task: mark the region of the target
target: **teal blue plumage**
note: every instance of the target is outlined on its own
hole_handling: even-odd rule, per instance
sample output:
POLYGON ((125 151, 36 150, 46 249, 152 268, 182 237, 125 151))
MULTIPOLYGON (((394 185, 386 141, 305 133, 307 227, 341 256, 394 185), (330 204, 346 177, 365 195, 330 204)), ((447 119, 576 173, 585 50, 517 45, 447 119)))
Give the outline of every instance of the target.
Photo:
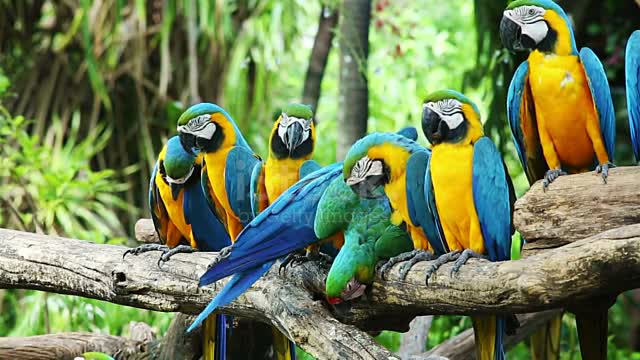
POLYGON ((635 30, 627 42, 625 58, 626 92, 627 106, 632 144, 632 146, 636 161, 640 163, 640 30, 635 30))

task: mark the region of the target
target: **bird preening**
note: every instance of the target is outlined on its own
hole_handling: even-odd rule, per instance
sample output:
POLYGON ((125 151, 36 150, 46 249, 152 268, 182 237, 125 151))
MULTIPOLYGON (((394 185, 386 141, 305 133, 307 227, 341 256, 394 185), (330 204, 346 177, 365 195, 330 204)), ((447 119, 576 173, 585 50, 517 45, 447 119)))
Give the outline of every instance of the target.
MULTIPOLYGON (((268 153, 265 160, 254 152, 229 113, 216 104, 202 103, 191 106, 178 118, 177 135, 169 139, 158 157, 150 179, 149 200, 152 220, 163 245, 144 245, 126 252, 133 254, 161 250, 160 265, 178 252, 211 251, 221 252, 200 279, 200 286, 208 286, 226 277, 232 277, 188 329, 204 325, 205 359, 226 359, 226 338, 232 335, 230 317, 220 313, 220 308, 236 300, 276 263, 281 271, 305 261, 320 261, 330 267, 326 281, 325 299, 328 306, 356 301, 365 296, 377 275, 383 278, 396 264, 403 279, 417 262, 434 261, 424 275, 424 291, 429 291, 429 279, 446 263, 453 262, 450 277, 461 270, 471 257, 491 262, 512 261, 513 247, 519 249, 526 240, 514 235, 513 213, 516 194, 503 157, 483 128, 483 115, 472 99, 457 91, 434 89, 414 111, 420 122, 394 133, 373 132, 354 142, 343 161, 323 166, 313 160, 316 138, 323 136, 315 129, 311 107, 295 103, 284 106, 268 135, 268 153), (423 139, 415 128, 422 128, 423 139)), ((566 174, 595 171, 606 186, 614 160, 616 122, 611 93, 603 64, 589 47, 578 49, 570 20, 561 7, 551 0, 520 0, 509 3, 498 25, 503 46, 509 51, 526 53, 527 59, 519 65, 508 87, 505 111, 518 157, 530 185, 541 180, 546 191, 553 191, 553 182, 566 174)), ((477 359, 505 359, 504 336, 518 331, 518 322, 512 314, 473 315, 477 359)), ((637 30, 628 40, 625 65, 630 134, 635 157, 640 163, 640 34, 637 30)), ((533 359, 558 359, 561 322, 557 317, 530 339, 533 359)), ((598 336, 607 325, 578 317, 583 355, 594 359, 607 358, 595 345, 607 340, 598 336)), ((277 359, 295 359, 295 344, 274 328, 273 346, 277 359)))

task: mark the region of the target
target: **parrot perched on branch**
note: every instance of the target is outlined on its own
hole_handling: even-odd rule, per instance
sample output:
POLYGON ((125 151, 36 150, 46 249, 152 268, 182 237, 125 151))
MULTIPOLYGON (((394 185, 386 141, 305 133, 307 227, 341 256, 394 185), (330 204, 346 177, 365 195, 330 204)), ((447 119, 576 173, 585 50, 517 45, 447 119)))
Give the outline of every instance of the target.
MULTIPOLYGON (((229 276, 233 276, 223 289, 196 319, 189 329, 197 327, 207 316, 217 308, 228 304, 239 296, 264 274, 269 270, 276 260, 296 251, 325 240, 329 240, 344 229, 344 223, 340 221, 329 221, 316 227, 318 207, 327 190, 334 181, 342 182, 342 163, 335 163, 311 173, 289 188, 247 226, 229 250, 220 256, 200 278, 200 285, 204 286, 229 276)), ((357 197, 339 197, 334 200, 340 201, 337 206, 349 207, 349 201, 360 201, 357 197)), ((402 134, 416 138, 417 132, 412 128, 402 130, 402 134)))
POLYGON ((615 115, 609 86, 603 65, 590 48, 582 48, 578 53, 570 20, 560 6, 550 0, 518 0, 509 4, 500 23, 500 34, 504 46, 511 51, 529 51, 528 59, 519 66, 511 82, 507 102, 507 113, 518 154, 530 183, 543 178, 545 188, 559 176, 571 172, 583 172, 594 168, 600 173, 606 183, 609 168, 613 166, 615 135, 615 115))
MULTIPOLYGON (((431 184, 427 183, 425 192, 432 192, 437 210, 437 221, 440 225, 449 249, 461 252, 451 272, 455 272, 471 257, 487 257, 491 261, 510 260, 512 236, 514 230, 512 218, 515 193, 507 168, 499 152, 491 140, 485 136, 477 106, 458 91, 445 90, 433 93, 426 98, 423 105, 422 127, 426 137, 432 145, 432 157, 427 171, 431 184)), ((477 360, 505 359, 503 343, 509 317, 504 315, 498 316, 472 316, 476 343, 477 360)))
MULTIPOLYGON (((510 84, 507 101, 507 114, 518 155, 530 184, 542 179, 544 190, 559 176, 594 169, 600 173, 605 183, 614 157, 615 137, 615 113, 606 74, 601 62, 590 48, 583 48, 578 52, 570 20, 560 6, 550 0, 519 0, 510 3, 504 12, 500 25, 500 33, 503 44, 508 50, 529 52, 528 59, 518 67, 510 84)), ((561 314, 532 337, 532 358, 557 359, 559 355, 561 320, 561 314)), ((606 323, 596 319, 589 326, 577 316, 578 327, 583 329, 581 339, 586 344, 597 346, 587 352, 602 352, 600 358, 606 358, 606 323)))
MULTIPOLYGON (((207 251, 219 251, 232 243, 226 230, 210 209, 205 199, 200 180, 203 156, 186 151, 183 147, 178 136, 171 137, 160 153, 156 164, 153 169, 149 188, 149 205, 154 226, 163 244, 148 244, 126 251, 123 257, 130 253, 136 255, 147 251, 158 250, 164 252, 159 261, 168 261, 171 256, 178 252, 207 251)), ((227 317, 221 313, 208 320, 206 333, 210 356, 216 359, 226 359, 226 337, 227 317)))
POLYGON ((333 233, 337 230, 344 231, 345 242, 332 264, 326 279, 326 295, 329 303, 334 304, 348 300, 352 300, 364 294, 366 287, 372 283, 375 275, 375 267, 378 262, 412 250, 413 244, 407 232, 400 227, 391 224, 390 220, 391 210, 387 198, 383 196, 373 199, 359 198, 341 178, 336 178, 328 187, 319 203, 314 224, 315 233, 319 237, 323 237, 333 233))
POLYGON ((626 92, 628 114, 633 150, 636 160, 640 165, 640 30, 636 30, 630 37, 627 43, 625 58, 626 92))

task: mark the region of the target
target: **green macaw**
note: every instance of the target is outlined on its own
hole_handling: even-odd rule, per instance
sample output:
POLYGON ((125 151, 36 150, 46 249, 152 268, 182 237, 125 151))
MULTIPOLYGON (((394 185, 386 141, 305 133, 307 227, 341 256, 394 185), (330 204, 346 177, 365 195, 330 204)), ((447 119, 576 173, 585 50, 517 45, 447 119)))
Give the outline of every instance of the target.
POLYGON ((391 209, 387 198, 383 196, 373 199, 360 198, 341 178, 337 178, 329 186, 319 203, 314 228, 317 235, 333 234, 337 228, 344 231, 345 242, 334 260, 326 280, 326 293, 328 301, 333 304, 357 298, 364 294, 366 287, 373 282, 375 274, 375 267, 378 262, 412 250, 413 244, 407 232, 400 227, 394 225, 390 223, 391 209))

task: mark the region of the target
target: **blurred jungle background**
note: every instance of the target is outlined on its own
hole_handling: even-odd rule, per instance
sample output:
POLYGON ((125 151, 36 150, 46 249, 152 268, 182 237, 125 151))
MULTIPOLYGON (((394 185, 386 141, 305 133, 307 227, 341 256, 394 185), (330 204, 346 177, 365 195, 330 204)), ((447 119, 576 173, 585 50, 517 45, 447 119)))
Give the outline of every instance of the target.
MULTIPOLYGON (((507 1, 485 0, 414 1, 264 0, 143 1, 109 0, 0 0, 0 227, 55 234, 96 242, 134 245, 132 224, 146 213, 147 182, 157 154, 167 137, 175 133, 176 121, 183 108, 201 100, 220 104, 232 115, 255 150, 266 156, 267 139, 275 114, 289 101, 303 101, 315 106, 318 137, 315 158, 325 165, 334 161, 362 131, 389 131, 419 123, 422 95, 444 87, 462 90, 480 105, 488 133, 500 147, 521 195, 527 184, 515 154, 505 116, 506 91, 516 64, 522 60, 502 50, 498 34, 499 20, 507 1), (341 31, 345 21, 360 24, 355 33, 341 31), (351 45, 359 48, 358 56, 340 55, 351 45)), ((88 299, 23 290, 0 290, 0 336, 23 336, 70 331, 87 331, 126 336, 129 321, 144 321, 163 335, 173 315, 140 310, 88 299)), ((624 48, 629 34, 640 25, 640 4, 632 0, 560 0, 572 19, 579 47, 590 46, 605 63, 617 111, 617 165, 632 163, 624 95, 624 48)), ((610 359, 640 359, 640 294, 632 293, 621 295, 610 312, 610 359)), ((427 342, 429 348, 471 326, 468 318, 457 316, 435 318, 427 342)), ((580 359, 574 319, 568 313, 564 318, 562 359, 580 359)), ((400 345, 400 333, 385 332, 376 339, 395 351, 400 345)), ((508 358, 528 359, 528 352, 524 343, 510 351, 508 358)))

